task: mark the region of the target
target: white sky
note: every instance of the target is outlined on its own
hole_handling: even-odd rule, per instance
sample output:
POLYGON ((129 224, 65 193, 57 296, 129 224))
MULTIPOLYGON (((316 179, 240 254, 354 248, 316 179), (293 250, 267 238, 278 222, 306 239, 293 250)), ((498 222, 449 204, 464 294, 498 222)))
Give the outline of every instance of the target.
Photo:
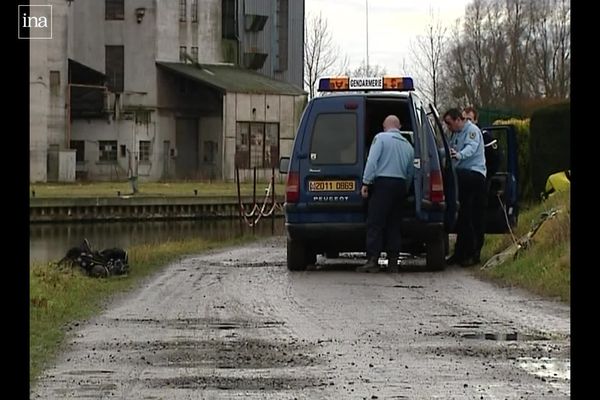
POLYGON ((378 65, 384 68, 388 74, 409 74, 411 68, 409 44, 418 35, 423 35, 430 18, 430 10, 450 28, 458 18, 464 16, 465 6, 473 0, 305 0, 305 13, 307 22, 310 15, 318 15, 320 11, 327 20, 334 41, 344 55, 348 56, 351 70, 357 67, 366 59, 366 7, 368 3, 368 29, 369 65, 378 65))

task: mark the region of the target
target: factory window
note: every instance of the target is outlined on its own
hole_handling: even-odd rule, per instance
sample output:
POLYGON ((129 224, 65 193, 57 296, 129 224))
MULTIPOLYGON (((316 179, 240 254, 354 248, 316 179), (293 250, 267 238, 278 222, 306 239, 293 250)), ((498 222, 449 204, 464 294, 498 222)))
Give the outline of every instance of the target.
POLYGON ((124 20, 124 0, 105 0, 105 20, 124 20))
POLYGON ((150 161, 151 151, 151 143, 152 142, 143 140, 139 142, 139 161, 144 162, 148 162, 150 161))
POLYGON ((113 92, 123 92, 124 88, 124 46, 105 46, 105 68, 107 79, 107 87, 113 92))
POLYGON ((103 161, 110 162, 117 160, 117 141, 99 141, 99 161, 103 161))
POLYGON ((187 6, 186 4, 186 0, 180 0, 180 4, 179 13, 180 16, 179 19, 181 22, 185 22, 186 20, 186 10, 187 6))

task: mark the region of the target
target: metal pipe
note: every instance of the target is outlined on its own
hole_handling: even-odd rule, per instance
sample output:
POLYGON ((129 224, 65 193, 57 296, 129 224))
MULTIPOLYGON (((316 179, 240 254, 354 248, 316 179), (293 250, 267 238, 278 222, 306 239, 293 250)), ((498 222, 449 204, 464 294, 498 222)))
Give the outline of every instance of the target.
POLYGON ((368 33, 369 29, 368 24, 368 0, 365 0, 366 12, 366 70, 365 75, 369 77, 369 44, 368 33))

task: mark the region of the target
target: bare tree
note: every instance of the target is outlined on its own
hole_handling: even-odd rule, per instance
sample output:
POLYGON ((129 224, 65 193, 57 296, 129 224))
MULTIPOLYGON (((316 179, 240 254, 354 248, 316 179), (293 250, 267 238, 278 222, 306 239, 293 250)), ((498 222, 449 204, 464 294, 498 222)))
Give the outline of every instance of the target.
POLYGON ((309 99, 314 97, 317 87, 318 78, 328 75, 339 75, 347 68, 348 62, 347 56, 340 57, 340 50, 335 44, 331 33, 328 27, 328 23, 326 18, 320 14, 317 16, 310 16, 306 25, 305 30, 304 59, 304 84, 309 93, 309 99))
POLYGON ((371 64, 367 66, 365 61, 363 60, 361 64, 357 67, 353 69, 346 68, 345 74, 349 76, 360 77, 379 76, 383 76, 387 74, 387 72, 384 67, 380 66, 376 64, 375 65, 371 64))
POLYGON ((533 36, 532 48, 533 52, 532 74, 535 87, 546 97, 569 98, 570 86, 570 7, 566 0, 543 0, 532 4, 530 14, 533 36))
POLYGON ((423 83, 418 88, 427 101, 431 102, 437 107, 439 103, 440 89, 442 85, 440 78, 440 74, 447 37, 447 28, 443 26, 440 19, 434 15, 433 11, 430 8, 430 19, 428 24, 425 29, 425 34, 417 36, 415 40, 410 42, 409 46, 417 69, 415 78, 423 83))
POLYGON ((446 48, 442 72, 445 81, 449 83, 452 96, 463 104, 467 103, 482 107, 502 108, 522 111, 530 105, 551 100, 568 98, 570 89, 570 4, 567 0, 474 0, 467 6, 462 25, 453 30, 450 43, 446 48))

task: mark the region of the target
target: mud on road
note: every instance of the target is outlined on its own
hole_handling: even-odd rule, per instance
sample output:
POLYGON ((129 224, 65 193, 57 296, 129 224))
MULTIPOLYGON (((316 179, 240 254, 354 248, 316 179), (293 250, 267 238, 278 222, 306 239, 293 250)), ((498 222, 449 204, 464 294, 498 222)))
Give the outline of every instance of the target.
POLYGON ((316 266, 305 272, 289 272, 286 267, 285 238, 278 237, 239 247, 187 258, 169 265, 134 292, 120 299, 95 319, 74 328, 57 363, 44 372, 31 392, 31 398, 52 399, 375 399, 570 399, 570 310, 567 305, 538 298, 519 290, 499 287, 474 279, 468 270, 451 267, 442 272, 425 272, 415 268, 395 274, 358 274, 353 268, 364 260, 350 258, 329 260, 319 258, 316 266))

